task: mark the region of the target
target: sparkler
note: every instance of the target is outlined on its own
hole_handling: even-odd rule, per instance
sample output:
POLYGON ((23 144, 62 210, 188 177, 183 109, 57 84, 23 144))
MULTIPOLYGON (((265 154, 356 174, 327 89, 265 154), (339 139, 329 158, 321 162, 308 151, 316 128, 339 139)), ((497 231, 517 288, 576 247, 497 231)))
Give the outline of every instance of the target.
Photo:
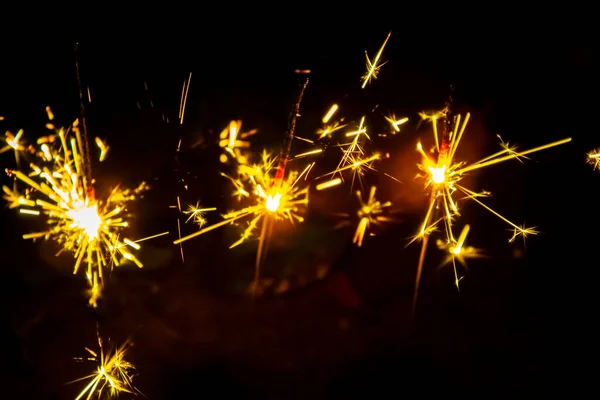
POLYGON ((439 221, 443 221, 445 236, 445 248, 449 250, 450 259, 453 265, 456 286, 458 287, 460 279, 457 271, 455 259, 464 264, 464 258, 480 254, 472 248, 466 248, 464 244, 469 228, 465 227, 458 239, 454 233, 455 221, 460 215, 455 194, 465 195, 464 199, 472 200, 512 227, 513 234, 509 241, 513 241, 520 236, 525 239, 527 235, 534 235, 538 233, 534 228, 529 228, 515 224, 482 202, 481 198, 491 196, 487 191, 476 192, 460 184, 461 179, 470 172, 506 161, 525 157, 526 155, 571 142, 571 137, 524 151, 518 151, 514 146, 510 147, 507 143, 501 142, 502 150, 472 164, 456 160, 455 155, 471 115, 467 113, 462 122, 461 115, 457 115, 451 128, 447 128, 448 124, 444 124, 442 130, 438 132, 438 120, 449 121, 448 112, 448 106, 444 110, 430 114, 422 113, 420 117, 431 122, 435 144, 432 150, 433 156, 426 154, 420 141, 417 144, 417 150, 422 156, 422 163, 417 166, 423 173, 421 177, 425 179, 425 187, 429 192, 430 199, 426 214, 418 233, 409 244, 416 240, 422 240, 422 246, 417 271, 413 304, 413 311, 415 306, 429 236, 435 229, 439 221), (440 209, 441 217, 436 219, 435 214, 440 209))
POLYGON ((305 177, 314 163, 307 166, 302 172, 290 171, 286 174, 287 163, 289 159, 293 140, 296 121, 304 91, 308 83, 307 79, 301 90, 294 108, 291 114, 285 142, 279 157, 273 158, 264 150, 260 164, 252 165, 242 164, 238 165, 238 177, 236 178, 221 174, 232 182, 235 188, 233 196, 247 200, 250 205, 223 215, 223 221, 215 224, 175 241, 175 245, 218 228, 248 217, 249 222, 240 239, 229 247, 234 248, 253 236, 255 230, 261 225, 255 268, 254 287, 253 294, 258 290, 258 283, 261 265, 266 255, 268 245, 273 229, 274 222, 278 220, 286 220, 292 223, 303 221, 302 214, 308 202, 308 188, 299 186, 300 179, 305 177))
POLYGON ((109 349, 105 352, 102 339, 98 333, 98 352, 87 348, 86 349, 90 356, 75 359, 79 361, 91 361, 97 363, 97 369, 92 373, 69 383, 81 382, 85 380, 89 381, 82 391, 78 395, 75 400, 85 399, 89 400, 96 396, 100 400, 104 394, 115 397, 122 393, 136 394, 140 392, 133 385, 132 381, 135 370, 135 366, 125 359, 128 348, 132 345, 132 341, 127 341, 113 350, 109 349))
MULTIPOLYGON (((353 238, 353 243, 357 245, 357 247, 361 247, 366 233, 375 225, 378 225, 392 221, 391 218, 383 214, 386 208, 391 207, 391 202, 382 203, 375 198, 376 188, 374 185, 370 190, 369 194, 366 200, 363 197, 361 191, 357 191, 356 194, 360 203, 359 209, 357 213, 358 221, 353 238)), ((346 226, 350 224, 349 220, 339 223, 338 227, 346 226)))
MULTIPOLYGON (((83 265, 89 286, 89 304, 96 308, 105 279, 104 268, 119 266, 122 262, 130 261, 142 268, 142 264, 128 249, 139 250, 140 246, 136 241, 120 237, 120 231, 129 225, 124 214, 127 204, 149 187, 143 182, 133 190, 116 187, 104 202, 96 198, 92 180, 85 175, 86 166, 90 161, 85 156, 78 119, 70 128, 55 129, 52 123, 53 115, 49 107, 47 111, 50 122, 46 126, 56 133, 38 139, 39 149, 36 153, 37 161, 30 164, 31 172, 27 174, 17 170, 9 170, 8 173, 27 185, 27 189, 22 193, 3 186, 4 199, 8 201, 10 208, 19 208, 20 213, 26 215, 42 215, 46 217, 47 228, 42 231, 25 234, 22 238, 35 240, 41 238, 57 242, 61 247, 59 254, 65 251, 74 252, 75 263, 73 271, 75 275, 83 265)), ((100 148, 102 154, 106 148, 103 144, 100 148)), ((102 143, 98 138, 96 143, 102 143)))

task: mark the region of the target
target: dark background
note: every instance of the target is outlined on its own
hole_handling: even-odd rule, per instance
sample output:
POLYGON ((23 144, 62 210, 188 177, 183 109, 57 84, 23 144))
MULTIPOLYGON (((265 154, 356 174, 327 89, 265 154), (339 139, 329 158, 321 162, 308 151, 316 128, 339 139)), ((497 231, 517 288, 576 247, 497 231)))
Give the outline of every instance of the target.
MULTIPOLYGON (((2 334, 0 349, 7 398, 73 398, 82 384, 64 385, 95 368, 72 361, 95 343, 96 320, 103 334, 119 343, 131 336, 136 344, 129 356, 139 369, 134 383, 149 398, 223 397, 298 398, 365 398, 379 393, 400 396, 445 394, 538 393, 581 388, 591 350, 584 321, 593 321, 586 282, 591 281, 597 238, 593 224, 600 176, 585 164, 585 153, 600 144, 592 126, 594 85, 592 74, 595 52, 589 49, 541 41, 506 40, 406 45, 407 37, 391 34, 379 79, 361 91, 365 49, 374 55, 388 32, 384 29, 365 32, 351 31, 310 36, 284 31, 275 36, 241 30, 217 41, 208 34, 172 40, 133 39, 81 41, 79 53, 83 85, 90 88, 93 103, 85 105, 90 135, 106 139, 111 149, 106 163, 93 165, 100 193, 119 183, 130 185, 145 179, 154 189, 132 207, 131 237, 141 237, 169 230, 171 235, 145 243, 140 254, 144 269, 128 265, 114 272, 98 311, 89 310, 82 294, 86 282, 71 275, 72 259, 55 256, 52 243, 28 243, 20 237, 36 225, 4 207, 1 213, 2 241, 0 287, 2 334), (280 147, 298 84, 294 69, 312 70, 297 134, 310 138, 327 108, 335 101, 351 122, 366 114, 374 131, 384 130, 383 114, 390 112, 411 118, 402 133, 372 144, 392 155, 379 168, 402 179, 403 185, 373 173, 365 181, 379 185, 379 197, 393 200, 398 223, 386 225, 358 251, 349 244, 352 231, 334 231, 331 213, 356 210, 349 186, 313 194, 306 223, 295 230, 292 240, 277 243, 263 273, 274 281, 308 282, 280 295, 270 293, 253 301, 244 293, 252 275, 255 245, 226 250, 239 232, 228 227, 185 243, 185 264, 174 244, 177 214, 170 207, 179 193, 184 204, 197 202, 224 210, 231 202, 228 183, 219 177, 218 134, 231 119, 242 119, 244 128, 261 130, 253 141, 253 149, 280 147), (526 242, 505 243, 510 236, 506 225, 475 204, 464 204, 462 222, 472 226, 468 244, 484 249, 488 258, 472 261, 458 293, 450 269, 437 269, 442 257, 431 242, 415 317, 411 319, 410 309, 419 245, 402 249, 425 213, 425 195, 414 181, 417 137, 431 137, 425 126, 417 132, 417 111, 442 107, 453 84, 455 112, 470 111, 473 117, 458 155, 471 162, 497 150, 496 134, 524 149, 572 135, 573 143, 535 154, 523 165, 514 161, 476 172, 468 182, 470 188, 490 190, 494 195, 487 203, 517 223, 537 226, 542 233, 526 242), (177 122, 181 85, 191 70, 193 74, 184 125, 177 122), (316 265, 332 269, 322 281, 314 278, 316 265), (175 150, 180 137, 184 143, 177 159, 175 150)), ((51 105, 58 124, 69 125, 79 114, 73 40, 5 44, 0 76, 0 129, 24 129, 28 140, 44 134, 45 105, 51 105)), ((2 168, 15 167, 10 151, 0 157, 2 168)), ((330 165, 334 153, 321 162, 330 165)))

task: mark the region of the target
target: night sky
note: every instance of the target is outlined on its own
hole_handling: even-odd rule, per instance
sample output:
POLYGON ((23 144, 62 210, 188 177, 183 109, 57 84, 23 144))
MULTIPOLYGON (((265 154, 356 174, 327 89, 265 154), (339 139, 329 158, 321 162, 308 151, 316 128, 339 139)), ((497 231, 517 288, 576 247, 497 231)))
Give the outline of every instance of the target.
MULTIPOLYGON (((364 51, 375 54, 389 30, 385 29, 307 36, 282 32, 281 37, 243 31, 217 41, 205 34, 184 40, 132 39, 81 41, 78 55, 83 85, 90 88, 92 102, 85 109, 90 136, 104 138, 112 148, 105 163, 93 165, 100 195, 119 183, 131 186, 144 179, 153 188, 129 209, 134 216, 128 236, 142 237, 170 230, 170 235, 145 243, 140 253, 143 270, 129 264, 114 271, 99 309, 90 310, 83 295, 85 280, 71 274, 73 260, 68 254, 56 257, 53 243, 23 241, 20 235, 34 229, 37 223, 3 207, 0 213, 2 233, 0 271, 0 359, 5 367, 0 379, 9 399, 73 399, 83 383, 65 384, 96 368, 73 360, 95 343, 96 322, 104 337, 119 342, 131 337, 135 344, 129 356, 138 369, 134 385, 150 399, 219 398, 365 398, 382 395, 411 398, 418 394, 536 394, 553 392, 557 387, 580 388, 579 360, 586 360, 590 300, 587 285, 596 266, 598 232, 593 227, 600 177, 585 161, 586 153, 600 144, 594 125, 593 50, 514 41, 420 46, 392 33, 379 78, 362 91, 359 80, 365 69, 364 51), (387 112, 411 118, 401 133, 386 139, 375 138, 373 147, 391 153, 377 168, 401 179, 402 185, 375 172, 365 176, 366 185, 378 184, 378 197, 393 201, 396 222, 381 227, 359 250, 351 245, 352 230, 334 230, 336 212, 354 212, 357 204, 348 184, 330 191, 313 192, 305 223, 278 236, 263 271, 266 278, 292 282, 286 294, 267 293, 254 301, 245 293, 252 276, 256 241, 228 251, 240 231, 229 226, 184 243, 185 264, 175 246, 177 213, 170 207, 178 194, 185 204, 201 203, 225 211, 233 202, 230 185, 218 173, 229 169, 219 162, 218 133, 233 119, 242 119, 244 128, 260 130, 252 142, 253 150, 280 148, 299 83, 295 69, 312 70, 296 134, 310 138, 330 104, 337 103, 350 122, 366 115, 375 131, 384 129, 387 112), (471 162, 497 151, 497 135, 522 149, 573 136, 573 143, 534 154, 522 164, 515 160, 482 170, 465 179, 470 188, 490 190, 494 195, 486 202, 514 222, 537 227, 541 234, 511 244, 509 227, 473 202, 463 204, 461 222, 471 224, 468 244, 484 249, 487 257, 472 261, 457 293, 451 268, 438 268, 443 256, 431 242, 415 317, 410 311, 420 245, 403 248, 425 214, 427 197, 416 181, 416 138, 430 139, 430 130, 418 124, 417 111, 442 108, 453 85, 453 111, 473 114, 457 156, 471 162), (177 121, 182 82, 193 71, 184 125, 177 121), (315 277, 320 267, 329 270, 323 280, 315 277), (177 158, 175 150, 182 137, 182 149, 177 158)), ((0 130, 23 129, 30 142, 45 133, 45 106, 51 105, 58 124, 68 125, 80 115, 73 41, 7 44, 0 71, 0 130)), ((0 155, 1 168, 15 168, 11 152, 0 155)), ((325 156, 321 173, 336 157, 325 156)), ((0 184, 11 185, 11 179, 2 175, 0 184)), ((306 150, 298 140, 293 149, 306 150)))

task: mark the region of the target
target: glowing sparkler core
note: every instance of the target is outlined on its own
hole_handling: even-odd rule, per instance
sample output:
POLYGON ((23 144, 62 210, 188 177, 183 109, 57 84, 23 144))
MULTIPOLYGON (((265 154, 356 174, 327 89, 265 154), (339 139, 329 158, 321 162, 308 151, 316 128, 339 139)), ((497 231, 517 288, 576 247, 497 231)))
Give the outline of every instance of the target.
POLYGON ((269 211, 273 213, 276 213, 280 207, 282 197, 281 193, 276 193, 274 194, 270 194, 267 196, 265 204, 265 208, 269 211))
POLYGON ((439 185, 443 184, 446 180, 446 166, 444 165, 441 167, 428 167, 428 169, 430 173, 432 182, 438 185, 439 185))
POLYGON ((66 212, 66 216, 72 219, 74 223, 70 224, 72 228, 82 229, 90 242, 98 238, 100 229, 103 223, 98 211, 97 203, 90 206, 82 206, 66 212))

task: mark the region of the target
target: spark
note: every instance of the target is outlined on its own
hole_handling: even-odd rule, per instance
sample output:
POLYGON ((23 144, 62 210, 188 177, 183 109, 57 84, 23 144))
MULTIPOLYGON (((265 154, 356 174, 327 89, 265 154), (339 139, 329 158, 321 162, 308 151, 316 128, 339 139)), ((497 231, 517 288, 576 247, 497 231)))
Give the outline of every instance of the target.
POLYGON ((75 400, 85 399, 89 400, 95 397, 99 399, 103 398, 104 394, 115 397, 122 393, 136 394, 140 392, 133 385, 132 381, 135 370, 135 366, 125 359, 128 348, 133 344, 129 340, 125 342, 119 347, 113 350, 105 351, 102 339, 98 333, 98 352, 87 348, 85 350, 90 354, 84 358, 75 358, 79 361, 90 361, 98 364, 95 372, 71 382, 89 381, 84 388, 78 395, 75 400))
POLYGON ((100 138, 96 137, 95 142, 100 151, 99 157, 99 161, 102 162, 106 159, 107 154, 110 149, 110 147, 103 142, 100 138))
POLYGON ((17 165, 19 165, 20 159, 20 153, 33 153, 35 149, 31 146, 26 144, 22 139, 23 133, 22 129, 15 134, 11 133, 10 131, 6 131, 4 137, 0 139, 6 144, 0 148, 0 154, 9 151, 14 151, 15 158, 17 165))
POLYGON ((323 190, 340 185, 342 182, 341 178, 336 178, 331 180, 330 180, 317 185, 316 188, 317 191, 323 190))
POLYGON ((391 35, 391 31, 390 31, 375 57, 372 62, 369 57, 367 52, 365 51, 367 71, 365 75, 361 78, 363 82, 361 87, 363 90, 372 79, 376 79, 381 68, 386 63, 381 63, 380 60, 385 47, 391 35))
POLYGON ((230 157, 240 164, 247 164, 247 155, 243 152, 250 147, 250 143, 247 139, 251 136, 255 135, 259 130, 255 129, 243 132, 241 131, 242 121, 238 120, 235 121, 231 121, 227 127, 220 133, 219 140, 220 138, 219 145, 224 151, 220 156, 220 161, 226 163, 230 157))
POLYGON ((182 87, 182 91, 180 103, 179 114, 180 125, 182 125, 184 121, 185 112, 186 108, 188 95, 191 82, 192 75, 191 71, 187 79, 185 79, 182 87))
POLYGON ((317 130, 317 135, 319 135, 319 140, 326 139, 331 139, 332 136, 334 132, 338 131, 346 127, 347 126, 346 124, 342 124, 341 121, 335 121, 335 122, 325 125, 321 128, 317 130))
MULTIPOLYGON (((120 238, 121 231, 129 225, 125 213, 127 204, 149 187, 143 182, 136 189, 123 189, 116 187, 104 201, 96 198, 93 185, 94 181, 87 178, 84 172, 84 165, 90 161, 85 159, 78 120, 70 127, 57 129, 54 134, 41 138, 36 162, 30 165, 31 172, 27 174, 17 170, 9 170, 8 173, 27 185, 27 190, 21 194, 15 189, 3 187, 4 199, 8 201, 10 208, 19 208, 21 214, 45 216, 47 226, 45 230, 22 235, 24 239, 38 239, 53 240, 61 246, 59 254, 64 251, 73 252, 75 260, 74 275, 84 266, 85 273, 90 289, 89 304, 96 308, 105 279, 104 269, 129 261, 141 268, 142 264, 128 249, 128 247, 139 248, 131 245, 132 241, 120 238)), ((52 117, 51 110, 47 114, 52 117)))
POLYGON ((600 149, 596 149, 587 154, 587 160, 588 164, 592 165, 593 169, 596 170, 600 170, 600 149))
MULTIPOLYGON (((455 155, 470 117, 467 113, 461 125, 461 115, 457 115, 453 122, 452 128, 449 133, 444 129, 439 138, 437 123, 438 119, 447 119, 448 107, 441 111, 429 113, 420 113, 422 119, 432 122, 435 146, 432 152, 438 156, 432 157, 424 152, 421 142, 417 142, 417 151, 422 155, 422 163, 417 166, 422 172, 421 178, 425 178, 425 187, 429 192, 430 199, 426 214, 419 231, 409 244, 417 240, 422 240, 422 246, 417 271, 413 307, 415 306, 429 235, 436 229, 438 223, 443 221, 445 237, 445 245, 453 250, 449 253, 451 257, 461 257, 464 253, 463 243, 469 228, 463 231, 464 235, 456 238, 454 232, 454 222, 460 215, 455 194, 459 193, 464 195, 464 199, 472 200, 509 225, 513 230, 513 236, 509 239, 510 243, 520 236, 524 239, 528 235, 534 235, 538 233, 534 228, 529 228, 515 224, 482 202, 481 198, 490 196, 489 192, 484 191, 476 192, 460 184, 461 179, 470 172, 506 161, 516 159, 525 158, 526 155, 570 142, 571 137, 524 151, 518 151, 507 143, 501 142, 502 150, 490 156, 471 164, 455 160, 455 155), (439 209, 442 216, 438 219, 434 216, 439 209)), ((453 260, 456 287, 460 279, 453 260)))
POLYGON ((336 104, 335 104, 331 106, 331 107, 322 119, 322 122, 325 124, 329 122, 329 121, 338 110, 339 108, 340 107, 336 104))
POLYGON ((392 115, 384 118, 389 122, 393 129, 392 133, 394 134, 400 132, 400 126, 406 123, 409 119, 406 117, 398 119, 394 116, 396 115, 392 115))
POLYGON ((471 246, 465 246, 465 242, 470 229, 470 225, 465 225, 458 238, 454 243, 449 243, 442 240, 438 239, 436 243, 439 249, 446 251, 446 258, 442 261, 442 266, 452 264, 454 273, 455 285, 459 289, 459 284, 463 277, 458 277, 456 266, 456 261, 458 261, 466 270, 467 266, 466 260, 468 259, 484 257, 481 250, 471 246))
MULTIPOLYGON (((363 199, 361 191, 357 191, 356 194, 360 203, 359 209, 357 213, 358 221, 353 238, 353 243, 360 247, 362 246, 365 235, 373 226, 393 221, 391 218, 383 214, 386 208, 391 207, 391 202, 382 203, 375 198, 376 187, 372 185, 367 200, 363 199)), ((343 222, 337 226, 346 226, 349 222, 343 222)))
POLYGON ((205 213, 211 211, 215 211, 217 208, 201 208, 198 201, 195 206, 193 205, 188 205, 188 209, 183 213, 189 216, 185 223, 192 221, 200 228, 204 226, 207 222, 204 217, 205 213))

